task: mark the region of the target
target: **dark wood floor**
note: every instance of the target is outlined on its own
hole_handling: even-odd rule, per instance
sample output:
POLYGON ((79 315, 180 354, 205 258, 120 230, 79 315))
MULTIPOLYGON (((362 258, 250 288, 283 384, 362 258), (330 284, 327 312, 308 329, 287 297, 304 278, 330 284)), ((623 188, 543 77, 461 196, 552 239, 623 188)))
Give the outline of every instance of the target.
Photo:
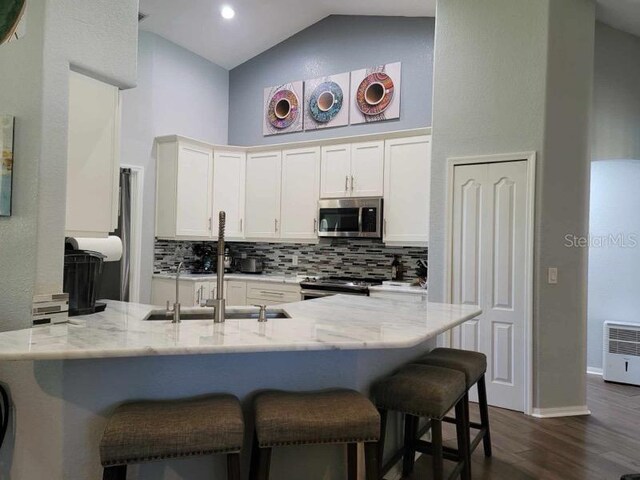
MULTIPOLYGON (((640 473, 640 387, 604 383, 601 377, 588 375, 588 406, 592 412, 591 416, 550 419, 536 419, 506 410, 492 408, 490 415, 493 445, 493 458, 485 459, 480 446, 473 455, 473 479, 512 480, 544 479, 553 480, 618 480, 622 474, 640 473)), ((430 479, 430 462, 424 455, 418 460, 412 480, 430 479)), ((454 432, 447 430, 447 438, 454 439, 454 432)), ((478 409, 472 404, 472 412, 478 409)))

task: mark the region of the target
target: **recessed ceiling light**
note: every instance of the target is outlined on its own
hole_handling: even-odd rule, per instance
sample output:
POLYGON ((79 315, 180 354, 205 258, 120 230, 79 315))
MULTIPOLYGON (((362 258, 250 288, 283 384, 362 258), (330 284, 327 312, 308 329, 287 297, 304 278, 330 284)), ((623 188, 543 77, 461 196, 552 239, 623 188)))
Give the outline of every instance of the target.
POLYGON ((225 19, 229 20, 235 17, 235 12, 233 8, 227 5, 226 5, 221 8, 221 16, 225 19))

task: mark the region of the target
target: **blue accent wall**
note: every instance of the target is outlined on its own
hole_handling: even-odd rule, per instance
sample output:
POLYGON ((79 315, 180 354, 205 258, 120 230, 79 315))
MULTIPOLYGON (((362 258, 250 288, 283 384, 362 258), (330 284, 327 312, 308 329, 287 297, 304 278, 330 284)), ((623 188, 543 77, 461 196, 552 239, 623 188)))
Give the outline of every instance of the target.
POLYGON ((435 18, 423 18, 360 16, 330 16, 230 71, 229 112, 229 143, 233 145, 257 145, 318 139, 431 126, 433 62, 435 18), (401 116, 399 120, 326 129, 321 131, 298 132, 266 137, 262 136, 263 100, 263 91, 265 87, 339 73, 398 61, 402 62, 401 116))

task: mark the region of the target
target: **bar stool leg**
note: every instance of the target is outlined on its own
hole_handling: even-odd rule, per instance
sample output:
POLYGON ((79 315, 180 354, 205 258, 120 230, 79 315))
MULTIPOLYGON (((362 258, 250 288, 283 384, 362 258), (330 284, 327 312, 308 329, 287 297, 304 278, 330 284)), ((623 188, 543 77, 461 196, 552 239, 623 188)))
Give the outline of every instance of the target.
POLYGON ((466 396, 458 402, 455 407, 457 441, 458 445, 458 452, 460 460, 464 462, 461 477, 462 480, 471 480, 471 465, 469 428, 468 405, 468 396, 466 396))
POLYGON ((431 425, 432 439, 433 457, 432 459, 433 463, 432 468, 434 480, 443 480, 443 450, 442 427, 442 420, 431 419, 431 425))
POLYGON ((127 465, 118 465, 116 466, 105 467, 103 471, 103 480, 126 480, 127 469, 127 465))
POLYGON ((384 447, 386 435, 387 421, 388 412, 386 410, 378 409, 381 418, 381 422, 380 439, 377 444, 378 452, 377 451, 378 465, 378 470, 381 471, 382 469, 384 451, 384 447))
POLYGON ((347 446, 347 476, 348 480, 357 480, 358 476, 357 445, 359 444, 355 443, 348 443, 347 446))
POLYGON ((365 456, 365 476, 366 480, 379 480, 380 474, 380 468, 381 460, 379 457, 379 453, 380 451, 377 442, 368 442, 364 444, 365 456))
POLYGON ((419 418, 413 415, 405 414, 404 446, 403 467, 403 476, 408 476, 413 472, 415 461, 415 444, 418 427, 419 418))
POLYGON ((241 480, 240 461, 240 453, 234 453, 226 455, 227 463, 227 480, 241 480))
POLYGON ((486 387, 485 377, 484 373, 477 382, 478 390, 478 397, 481 421, 481 425, 486 429, 483 439, 484 452, 486 457, 492 457, 492 450, 490 432, 488 407, 486 387))
POLYGON ((257 435, 254 434, 253 444, 251 458, 250 473, 249 478, 252 480, 269 480, 271 454, 272 450, 271 448, 260 448, 257 438, 257 435))

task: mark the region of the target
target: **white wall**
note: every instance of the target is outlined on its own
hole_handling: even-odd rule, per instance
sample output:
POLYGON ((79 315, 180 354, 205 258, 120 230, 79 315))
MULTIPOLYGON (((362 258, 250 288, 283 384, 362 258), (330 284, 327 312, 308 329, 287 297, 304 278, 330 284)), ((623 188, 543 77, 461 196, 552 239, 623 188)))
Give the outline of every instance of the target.
POLYGON ((122 92, 122 117, 121 164, 144 166, 144 177, 142 245, 141 302, 149 302, 154 250, 155 206, 155 176, 154 139, 159 135, 178 134, 217 144, 226 144, 228 138, 229 72, 222 68, 154 34, 140 31, 138 50, 138 87, 122 92))
POLYGON ((630 321, 640 321, 640 297, 637 292, 640 281, 640 244, 633 245, 633 240, 640 241, 640 192, 637 187, 640 183, 640 61, 640 38, 599 23, 596 27, 593 110, 593 141, 591 179, 590 235, 595 243, 589 251, 588 367, 592 369, 602 369, 602 334, 603 322, 607 320, 630 321), (616 236, 620 235, 629 242, 624 246, 605 244, 610 235, 616 236))
POLYGON ((584 407, 586 391, 584 375, 586 348, 586 255, 584 251, 566 249, 562 243, 565 230, 581 235, 587 232, 588 186, 588 131, 592 70, 594 3, 586 0, 487 0, 479 3, 462 0, 443 0, 438 3, 434 79, 433 143, 430 248, 430 299, 444 299, 446 184, 446 162, 449 157, 530 151, 538 153, 534 309, 534 408, 584 407), (555 286, 546 286, 544 272, 547 266, 559 266, 560 282, 555 286))
POLYGON ((633 160, 618 160, 596 161, 592 163, 591 188, 590 233, 593 245, 589 251, 588 364, 589 368, 602 369, 603 322, 609 320, 640 323, 640 296, 638 292, 640 281, 640 202, 640 159, 633 160), (620 244, 614 244, 617 237, 624 242, 620 244))

